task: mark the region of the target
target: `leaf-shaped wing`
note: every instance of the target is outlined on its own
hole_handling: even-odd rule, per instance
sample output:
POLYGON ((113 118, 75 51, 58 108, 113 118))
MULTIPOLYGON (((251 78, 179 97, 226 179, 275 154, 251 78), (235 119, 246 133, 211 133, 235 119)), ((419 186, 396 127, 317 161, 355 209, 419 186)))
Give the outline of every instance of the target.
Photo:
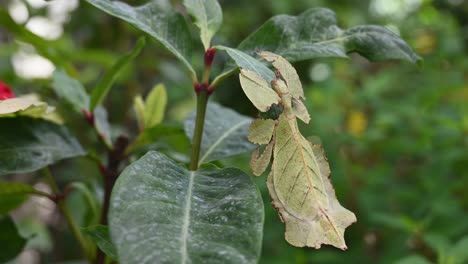
POLYGON ((292 101, 292 110, 295 116, 300 119, 304 122, 308 124, 310 120, 311 119, 307 109, 304 104, 300 99, 297 99, 293 98, 292 101))
POLYGON ((306 246, 320 248, 321 244, 328 244, 342 249, 346 249, 344 238, 344 229, 357 220, 355 215, 340 205, 335 196, 333 188, 329 179, 330 170, 323 152, 319 147, 311 145, 299 132, 296 120, 288 118, 286 114, 282 114, 275 132, 274 160, 271 173, 268 178, 268 188, 274 204, 286 226, 286 240, 294 246, 306 246))
POLYGON ((260 148, 259 146, 252 154, 251 160, 250 162, 250 166, 254 175, 256 176, 260 176, 267 168, 270 162, 274 145, 274 140, 272 140, 265 148, 261 154, 259 156, 260 148))
POLYGON ((293 98, 300 98, 305 99, 304 94, 301 82, 299 77, 294 67, 285 59, 279 55, 266 51, 262 51, 258 53, 258 54, 265 59, 273 64, 273 65, 281 74, 286 83, 293 98))
POLYGON ((274 90, 270 88, 266 80, 262 78, 254 72, 246 69, 242 69, 239 76, 242 89, 252 103, 254 104, 256 108, 263 112, 265 112, 269 109, 272 104, 278 103, 280 99, 278 95, 274 90))
POLYGON ((255 144, 260 144, 260 145, 269 143, 273 135, 275 125, 275 121, 270 119, 255 119, 249 127, 248 140, 255 144))

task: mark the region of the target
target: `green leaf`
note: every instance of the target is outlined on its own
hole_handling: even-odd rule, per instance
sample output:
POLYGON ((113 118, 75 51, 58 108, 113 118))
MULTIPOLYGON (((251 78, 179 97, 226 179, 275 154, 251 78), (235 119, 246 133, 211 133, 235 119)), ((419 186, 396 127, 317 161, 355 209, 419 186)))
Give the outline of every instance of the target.
POLYGON ((140 37, 137 42, 135 48, 127 54, 119 58, 111 68, 102 78, 91 93, 90 110, 93 111, 105 98, 110 90, 112 86, 124 67, 136 58, 144 47, 146 43, 146 37, 140 37))
POLYGON ((184 130, 181 126, 169 125, 160 124, 153 127, 146 129, 142 131, 134 142, 127 148, 126 153, 130 153, 135 150, 149 144, 153 143, 162 137, 170 135, 179 134, 183 134, 184 130))
POLYGON ((8 216, 0 216, 0 245, 2 245, 0 252, 0 262, 4 263, 13 259, 22 252, 23 249, 26 244, 27 240, 20 236, 16 226, 12 219, 8 216))
MULTIPOLYGON (((249 70, 254 72, 260 76, 265 80, 269 82, 274 79, 275 79, 275 75, 273 71, 272 71, 266 66, 250 55, 240 50, 223 46, 215 46, 214 48, 218 50, 222 50, 226 51, 228 55, 232 58, 238 67, 249 70)), ((224 73, 216 78, 222 78, 222 75, 230 75, 235 69, 229 69, 224 73)))
POLYGON ((76 80, 71 77, 62 69, 57 69, 53 75, 53 81, 52 86, 54 90, 58 97, 65 100, 72 105, 75 111, 81 113, 84 111, 89 111, 89 107, 90 101, 89 97, 85 89, 80 82, 76 80))
POLYGON ((188 12, 195 20, 194 24, 200 29, 200 37, 206 51, 210 46, 211 39, 221 26, 223 17, 221 7, 217 0, 184 0, 184 4, 188 12))
POLYGON ((308 10, 297 16, 279 15, 272 18, 266 22, 257 30, 245 39, 237 48, 251 55, 260 50, 270 51, 280 55, 291 61, 298 61, 321 57, 347 57, 346 53, 357 52, 372 61, 379 61, 392 59, 403 60, 415 63, 421 61, 421 58, 415 54, 413 50, 400 37, 384 27, 366 25, 353 27, 346 30, 340 29, 337 25, 337 20, 335 14, 330 10, 322 8, 314 8, 308 10))
POLYGON ((99 0, 85 0, 88 2, 103 11, 109 14, 119 18, 129 23, 140 30, 148 34, 156 39, 182 62, 190 72, 192 79, 196 80, 196 74, 189 61, 191 54, 191 48, 192 42, 190 32, 184 18, 181 14, 174 12, 169 0, 151 0, 141 6, 131 6, 121 1, 99 0))
POLYGON ((0 157, 0 175, 31 172, 52 164, 63 159, 65 159, 86 154, 78 142, 65 127, 56 124, 45 120, 22 117, 16 118, 0 118, 0 157))
POLYGON ((145 128, 144 117, 145 104, 141 95, 138 95, 134 97, 134 102, 133 106, 135 113, 138 125, 138 127, 140 131, 144 129, 145 128))
POLYGON ((105 143, 108 147, 112 147, 111 129, 109 124, 107 110, 102 106, 98 106, 94 111, 94 120, 96 128, 99 134, 99 136, 103 138, 105 143))
POLYGON ((102 251, 103 252, 108 256, 114 260, 117 260, 117 251, 114 244, 112 242, 110 238, 110 234, 108 226, 100 225, 96 225, 92 226, 86 227, 80 229, 91 238, 102 251))
POLYGON ((468 236, 463 236, 450 250, 450 256, 452 256, 456 262, 457 263, 465 263, 468 259, 468 236))
POLYGON ((128 264, 153 263, 256 263, 260 255, 264 214, 262 200, 260 194, 248 175, 236 168, 220 169, 212 165, 203 166, 197 171, 190 171, 159 152, 150 152, 125 169, 118 179, 113 190, 110 211, 110 229, 112 239, 117 248, 120 262, 128 264))
POLYGON ((148 95, 145 102, 144 113, 144 128, 150 128, 157 125, 162 122, 167 103, 167 94, 165 86, 162 84, 157 84, 148 95))
POLYGON ((9 182, 0 180, 0 215, 3 215, 16 208, 26 201, 30 194, 36 194, 41 193, 35 189, 31 186, 23 183, 15 182, 9 182))
MULTIPOLYGON (((214 103, 209 103, 207 107, 202 141, 201 146, 200 159, 199 164, 228 157, 250 151, 254 149, 254 145, 247 141, 248 128, 253 119, 239 114, 229 109, 214 103)), ((190 139, 192 138, 195 125, 196 113, 192 112, 185 120, 184 125, 186 134, 190 139)))

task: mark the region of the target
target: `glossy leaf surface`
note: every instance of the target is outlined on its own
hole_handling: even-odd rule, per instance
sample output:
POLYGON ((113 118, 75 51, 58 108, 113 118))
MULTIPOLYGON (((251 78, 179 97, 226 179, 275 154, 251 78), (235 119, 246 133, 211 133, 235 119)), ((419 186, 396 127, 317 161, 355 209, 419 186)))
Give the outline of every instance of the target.
MULTIPOLYGON (((253 120, 250 118, 239 114, 227 108, 221 106, 215 103, 209 103, 207 107, 200 156, 199 164, 228 157, 250 151, 255 148, 247 139, 248 129, 250 124, 253 120)), ((186 135, 190 138, 193 136, 196 115, 193 111, 187 118, 184 123, 186 135)))
POLYGON ((0 118, 0 157, 0 175, 31 172, 52 164, 63 159, 84 155, 84 151, 78 142, 65 127, 56 124, 45 120, 21 117, 23 118, 0 118))
POLYGON ((159 152, 150 152, 126 168, 117 181, 112 194, 110 214, 110 228, 112 238, 117 248, 120 262, 129 264, 158 263, 256 263, 260 253, 263 223, 263 204, 260 194, 247 174, 235 168, 220 169, 212 165, 203 166, 197 171, 190 171, 159 152))
POLYGON ((121 19, 127 22, 156 39, 158 41, 179 59, 187 68, 193 77, 196 76, 195 72, 190 63, 191 45, 191 36, 187 25, 182 15, 174 11, 169 0, 149 0, 146 4, 139 6, 132 6, 120 1, 100 0, 85 0, 105 12, 121 19))

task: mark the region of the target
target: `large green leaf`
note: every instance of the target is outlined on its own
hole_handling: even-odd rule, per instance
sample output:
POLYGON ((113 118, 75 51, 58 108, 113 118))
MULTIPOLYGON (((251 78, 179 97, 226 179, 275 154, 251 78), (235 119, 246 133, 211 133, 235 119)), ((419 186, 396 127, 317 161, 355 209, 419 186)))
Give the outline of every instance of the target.
MULTIPOLYGON (((207 162, 224 158, 250 151, 254 149, 254 145, 247 140, 248 129, 250 124, 253 120, 249 117, 243 116, 227 108, 221 106, 215 103, 209 103, 207 107, 200 155, 201 157, 199 161, 200 164, 207 162)), ((187 118, 184 123, 186 135, 190 138, 192 138, 195 125, 196 113, 192 112, 187 118)))
POLYGON ((245 173, 235 168, 220 169, 212 165, 203 166, 197 171, 190 171, 159 152, 150 152, 124 170, 117 181, 112 194, 110 213, 110 223, 111 237, 117 248, 119 261, 126 264, 159 263, 256 263, 260 253, 264 215, 262 199, 255 185, 245 173))
POLYGON ((26 244, 27 240, 20 236, 17 229, 15 224, 12 219, 8 216, 0 216, 0 243, 1 247, 0 254, 0 263, 4 263, 16 257, 20 253, 21 253, 23 249, 26 244))
POLYGON ((3 215, 16 208, 26 201, 30 194, 36 194, 45 195, 45 194, 35 189, 31 186, 23 183, 17 182, 11 182, 0 180, 0 215, 3 215))
POLYGON ((91 93, 90 110, 93 111, 103 101, 110 90, 116 79, 122 70, 127 65, 136 58, 146 44, 146 37, 141 37, 137 42, 135 48, 125 55, 119 58, 111 68, 102 78, 91 93))
POLYGON ((169 0, 149 0, 146 4, 139 6, 132 6, 120 1, 100 0, 85 0, 105 12, 121 19, 131 24, 137 28, 150 35, 156 39, 180 60, 181 60, 190 72, 194 79, 196 74, 189 61, 191 54, 191 48, 192 42, 189 29, 182 15, 178 13, 174 12, 169 0))
POLYGON ((297 16, 281 15, 276 16, 270 19, 266 22, 256 31, 246 38, 237 48, 251 55, 260 50, 270 51, 280 55, 291 61, 297 61, 310 59, 320 57, 347 57, 346 53, 357 52, 372 61, 379 61, 391 59, 405 60, 413 63, 421 60, 407 44, 400 37, 384 27, 367 25, 354 27, 344 30, 337 26, 337 20, 335 14, 330 10, 322 8, 314 8, 308 10, 297 16))
POLYGON ((117 251, 114 244, 112 242, 110 238, 110 233, 108 227, 103 225, 93 225, 95 226, 91 226, 84 228, 81 229, 85 234, 89 236, 104 253, 108 256, 115 260, 117 260, 117 251))
POLYGON ((200 37, 204 46, 205 50, 206 50, 210 47, 210 43, 213 36, 218 30, 222 23, 222 11, 220 6, 217 0, 184 0, 184 4, 189 14, 194 17, 194 23, 200 30, 200 37))
POLYGON ((40 119, 17 117, 19 118, 0 118, 0 175, 16 173, 25 173, 34 171, 63 159, 81 155, 84 155, 84 151, 78 142, 69 132, 66 128, 51 122, 40 119))

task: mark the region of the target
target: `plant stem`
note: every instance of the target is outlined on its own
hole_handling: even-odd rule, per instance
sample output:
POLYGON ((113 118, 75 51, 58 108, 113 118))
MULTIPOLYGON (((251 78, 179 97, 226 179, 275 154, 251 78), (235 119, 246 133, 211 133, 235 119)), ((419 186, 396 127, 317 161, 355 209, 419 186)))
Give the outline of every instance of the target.
POLYGON ((198 169, 198 166, 200 150, 203 133, 204 122, 207 104, 209 96, 209 92, 205 89, 204 89, 197 92, 197 107, 196 120, 193 138, 193 145, 192 149, 191 160, 189 168, 192 172, 198 169))
MULTIPOLYGON (((65 201, 63 199, 55 201, 61 212, 64 216, 72 232, 79 244, 82 250, 84 255, 88 260, 92 261, 92 255, 89 250, 87 242, 83 236, 77 224, 73 218, 70 212, 66 206, 65 201)), ((47 167, 42 170, 42 171, 46 178, 52 190, 55 195, 60 195, 61 192, 51 173, 50 169, 47 167)))

